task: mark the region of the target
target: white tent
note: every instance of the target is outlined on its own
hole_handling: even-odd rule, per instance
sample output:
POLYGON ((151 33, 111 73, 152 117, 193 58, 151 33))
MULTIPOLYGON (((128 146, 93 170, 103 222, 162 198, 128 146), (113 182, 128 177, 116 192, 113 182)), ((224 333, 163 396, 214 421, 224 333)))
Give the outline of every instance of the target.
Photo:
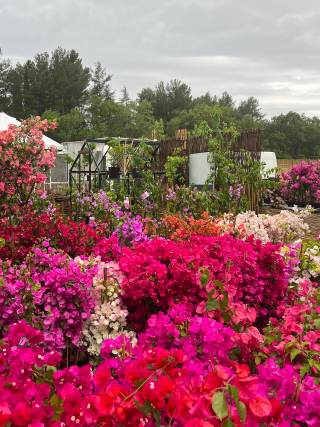
MULTIPOLYGON (((10 124, 20 126, 21 124, 18 120, 14 118, 9 116, 3 112, 0 112, 0 131, 9 129, 8 128, 9 123, 10 124)), ((55 146, 57 150, 61 150, 65 147, 59 143, 44 135, 43 136, 42 138, 45 143, 45 148, 50 148, 51 146, 55 146)))

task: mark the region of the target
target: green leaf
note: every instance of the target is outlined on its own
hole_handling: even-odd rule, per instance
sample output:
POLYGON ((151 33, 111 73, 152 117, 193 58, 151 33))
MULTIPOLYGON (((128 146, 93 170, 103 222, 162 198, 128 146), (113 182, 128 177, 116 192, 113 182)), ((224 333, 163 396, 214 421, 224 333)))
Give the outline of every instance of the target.
POLYGON ((147 369, 150 370, 155 370, 155 367, 153 365, 147 364, 147 369))
POLYGON ((64 408, 60 406, 61 407, 58 407, 55 411, 56 414, 61 414, 66 410, 64 408))
POLYGON ((53 373, 55 373, 51 370, 47 371, 45 374, 45 378, 48 380, 52 381, 53 379, 53 373))
POLYGON ((302 352, 298 349, 294 349, 291 353, 290 357, 291 361, 293 361, 297 355, 301 353, 302 352))
POLYGON ((234 423, 229 419, 228 419, 222 423, 221 427, 236 427, 234 423))
POLYGON ((228 314, 230 313, 224 312, 222 314, 223 317, 226 322, 230 322, 231 320, 231 316, 228 314))
POLYGON ((60 401, 59 397, 55 394, 51 397, 50 401, 51 405, 59 405, 60 401))
POLYGON ((294 344, 298 341, 296 340, 297 339, 293 340, 286 344, 284 348, 287 349, 293 344, 294 344))
POLYGON ((260 364, 261 363, 261 359, 258 355, 255 359, 255 364, 260 364))
POLYGON ((221 300, 220 298, 219 302, 220 306, 220 310, 222 311, 226 311, 226 310, 228 307, 228 302, 224 300, 221 300))
POLYGON ((158 409, 154 408, 152 408, 152 412, 155 422, 155 423, 157 427, 161 427, 161 418, 160 411, 158 409))
POLYGON ((151 417, 151 402, 148 400, 146 400, 140 407, 139 404, 140 402, 135 399, 134 398, 134 402, 136 405, 138 410, 149 418, 151 417))
POLYGON ((218 280, 213 280, 214 285, 220 287, 222 290, 223 288, 223 287, 222 283, 218 280))
POLYGON ((56 370, 58 369, 54 366, 48 366, 46 367, 47 371, 52 370, 54 372, 58 371, 56 370))
POLYGON ((56 413, 51 417, 51 419, 49 420, 54 421, 60 421, 61 419, 61 415, 56 413))
POLYGON ((135 381, 134 382, 134 386, 135 388, 139 388, 144 382, 144 380, 137 380, 135 381))
POLYGON ((307 372, 309 372, 311 368, 309 364, 307 364, 303 365, 300 369, 300 373, 303 377, 307 372))
POLYGON ((225 393, 221 392, 216 392, 213 397, 212 400, 212 407, 214 411, 220 420, 222 421, 222 419, 228 416, 228 407, 226 398, 225 393))
POLYGON ((237 403, 239 399, 239 391, 237 387, 232 385, 229 385, 228 388, 228 393, 232 395, 235 401, 235 403, 237 403))
POLYGON ((206 310, 207 312, 210 311, 216 310, 218 307, 218 300, 216 299, 211 298, 207 300, 206 305, 206 310))
POLYGON ((237 411, 240 419, 243 425, 245 422, 247 414, 246 412, 246 408, 243 402, 239 401, 236 404, 237 411))
POLYGON ((205 287, 208 283, 209 279, 207 275, 206 274, 202 274, 200 277, 200 281, 203 287, 205 287))
POLYGON ((320 329, 320 319, 315 319, 314 322, 315 326, 319 329, 320 329))

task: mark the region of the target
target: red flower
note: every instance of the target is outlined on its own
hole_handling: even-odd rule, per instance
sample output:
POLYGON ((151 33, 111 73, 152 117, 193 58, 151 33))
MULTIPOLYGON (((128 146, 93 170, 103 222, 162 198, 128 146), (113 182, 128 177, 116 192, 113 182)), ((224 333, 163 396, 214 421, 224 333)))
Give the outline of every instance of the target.
POLYGON ((110 396, 109 394, 102 390, 101 389, 98 393, 97 397, 99 397, 95 403, 95 406, 99 413, 103 415, 109 415, 113 413, 114 411, 114 401, 113 396, 110 396))
POLYGON ((72 393, 67 395, 64 401, 63 406, 65 408, 66 412, 71 412, 74 408, 78 407, 79 409, 81 406, 82 399, 81 398, 80 392, 74 387, 72 393))
POLYGON ((6 425, 9 421, 11 417, 11 410, 9 409, 9 405, 5 402, 0 401, 0 427, 2 427, 6 425))
POLYGON ((96 371, 94 377, 94 382, 98 387, 102 388, 106 387, 106 386, 108 382, 111 377, 111 375, 109 367, 106 365, 100 365, 96 371))
POLYGON ((18 426, 22 426, 29 422, 32 418, 32 414, 29 412, 27 403, 18 403, 17 407, 12 413, 12 419, 14 423, 18 426))
POLYGON ((236 373, 239 379, 243 379, 248 377, 250 373, 250 370, 248 366, 244 364, 241 364, 236 367, 236 373))
POLYGON ((175 387, 173 383, 169 378, 167 375, 165 375, 157 380, 155 383, 155 389, 158 394, 163 397, 167 397, 174 389, 175 387))
POLYGON ((254 415, 258 418, 263 418, 268 417, 271 413, 272 409, 272 405, 269 400, 262 396, 258 395, 255 398, 249 401, 249 407, 253 414, 254 415))

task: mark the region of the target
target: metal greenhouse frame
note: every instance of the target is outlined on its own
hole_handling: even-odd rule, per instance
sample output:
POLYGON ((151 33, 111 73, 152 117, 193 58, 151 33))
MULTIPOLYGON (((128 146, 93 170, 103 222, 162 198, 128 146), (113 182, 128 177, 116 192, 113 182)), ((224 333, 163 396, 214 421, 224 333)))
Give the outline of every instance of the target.
MULTIPOLYGON (((108 138, 104 139, 86 139, 78 153, 69 171, 69 178, 70 192, 74 184, 79 192, 81 189, 81 175, 89 176, 89 192, 91 191, 93 182, 95 183, 95 187, 101 189, 103 181, 109 180, 109 189, 110 187, 110 182, 116 180, 126 181, 129 189, 129 181, 138 178, 130 177, 130 172, 126 173, 125 160, 125 156, 136 156, 142 159, 152 172, 154 177, 164 175, 166 171, 157 171, 155 168, 156 161, 154 161, 157 153, 162 152, 162 156, 167 157, 167 153, 161 143, 155 140, 144 140, 124 138, 108 138), (116 157, 114 157, 112 162, 118 164, 122 162, 122 177, 116 178, 111 177, 109 171, 103 169, 103 161, 106 157, 112 147, 109 145, 111 141, 115 141, 120 144, 126 147, 130 144, 129 151, 126 150, 122 152, 116 157), (151 154, 151 159, 131 149, 138 148, 142 142, 149 146, 153 147, 153 151, 151 154), (93 143, 97 146, 96 151, 100 152, 104 150, 104 145, 109 147, 98 161, 90 145, 93 143), (87 154, 89 155, 89 165, 82 170, 80 166, 84 164, 82 156, 87 154)), ((142 168, 138 166, 138 174, 142 173, 142 168)))

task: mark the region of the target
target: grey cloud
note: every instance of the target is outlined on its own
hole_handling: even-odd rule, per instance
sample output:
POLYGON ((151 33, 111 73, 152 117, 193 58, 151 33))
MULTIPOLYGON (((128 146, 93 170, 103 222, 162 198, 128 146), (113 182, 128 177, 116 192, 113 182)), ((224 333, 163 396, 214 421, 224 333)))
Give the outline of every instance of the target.
POLYGON ((43 51, 51 52, 59 45, 68 49, 75 48, 87 66, 100 61, 113 76, 113 87, 119 91, 124 83, 133 98, 142 87, 153 86, 159 81, 177 78, 190 85, 194 96, 199 96, 208 90, 219 95, 226 90, 238 101, 252 95, 257 97, 263 110, 270 116, 292 110, 320 116, 319 96, 320 92, 319 64, 320 28, 319 24, 320 4, 317 0, 265 0, 173 0, 169 1, 151 0, 76 0, 10 0, 2 0, 0 7, 0 45, 6 57, 22 62, 43 51))

